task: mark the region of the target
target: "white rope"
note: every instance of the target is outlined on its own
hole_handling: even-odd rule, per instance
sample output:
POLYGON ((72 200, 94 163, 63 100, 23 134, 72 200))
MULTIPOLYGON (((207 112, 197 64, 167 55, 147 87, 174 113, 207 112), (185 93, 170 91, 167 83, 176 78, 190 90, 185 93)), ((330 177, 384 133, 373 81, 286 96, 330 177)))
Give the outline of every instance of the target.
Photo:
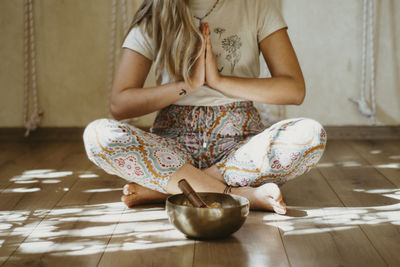
POLYGON ((122 16, 123 22, 123 30, 125 34, 128 29, 128 19, 127 4, 127 0, 122 0, 121 5, 122 16))
POLYGON ((29 100, 29 30, 28 32, 29 24, 29 1, 25 0, 24 7, 24 106, 23 117, 24 125, 25 125, 27 121, 29 100))
POLYGON ((375 83, 375 55, 374 50, 375 36, 374 25, 375 27, 374 15, 374 11, 373 0, 363 0, 363 12, 362 47, 361 74, 360 99, 356 99, 350 98, 351 101, 358 105, 358 108, 362 115, 370 118, 372 124, 376 124, 376 118, 375 120, 376 110, 375 83), (367 102, 365 93, 366 89, 366 78, 367 66, 366 62, 367 54, 367 31, 368 31, 367 27, 369 27, 369 37, 370 59, 370 79, 369 94, 371 105, 369 106, 367 102), (366 21, 368 16, 368 22, 366 21))
POLYGON ((279 9, 280 11, 282 8, 282 1, 284 0, 275 0, 276 5, 279 9))
POLYGON ((24 121, 24 125, 26 129, 25 136, 28 136, 30 132, 36 130, 40 123, 43 113, 39 107, 38 100, 36 72, 36 58, 35 39, 33 11, 33 0, 25 0, 24 9, 24 69, 24 113, 23 117, 24 121), (29 117, 30 108, 29 108, 31 100, 33 103, 33 110, 29 117), (31 82, 31 86, 29 86, 29 79, 31 82), (29 70, 29 62, 31 67, 29 70))
MULTIPOLYGON (((112 117, 110 113, 110 101, 111 93, 113 82, 115 71, 115 64, 116 60, 119 50, 116 49, 117 37, 117 20, 122 12, 122 22, 123 32, 126 33, 129 27, 128 18, 127 0, 113 0, 112 3, 111 26, 110 48, 109 51, 109 70, 108 87, 107 108, 106 106, 108 117, 112 117), (118 1, 120 4, 120 10, 119 8, 118 1)), ((129 121, 135 120, 134 118, 129 121)))
POLYGON ((110 39, 109 60, 109 69, 108 86, 107 107, 107 113, 110 118, 111 116, 109 106, 110 108, 110 105, 111 89, 113 84, 113 80, 115 67, 115 54, 116 32, 117 14, 116 16, 117 8, 117 0, 113 0, 112 2, 111 23, 111 35, 110 39))
POLYGON ((372 112, 373 116, 371 116, 371 124, 376 124, 376 117, 375 119, 376 111, 376 97, 375 88, 376 84, 375 77, 375 26, 374 9, 373 0, 369 0, 369 27, 370 31, 369 35, 370 39, 369 38, 370 44, 370 88, 371 92, 370 92, 372 112))

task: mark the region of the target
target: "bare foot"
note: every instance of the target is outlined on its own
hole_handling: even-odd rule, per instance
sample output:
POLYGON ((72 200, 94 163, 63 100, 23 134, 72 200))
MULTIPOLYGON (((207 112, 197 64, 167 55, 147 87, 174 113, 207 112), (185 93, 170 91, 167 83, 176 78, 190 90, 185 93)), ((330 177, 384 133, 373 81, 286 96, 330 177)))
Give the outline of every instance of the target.
POLYGON ((281 192, 279 188, 276 184, 272 183, 268 183, 258 187, 242 187, 232 188, 232 194, 235 194, 246 197, 250 202, 250 210, 267 210, 274 211, 279 214, 286 214, 286 205, 283 200, 281 192))
POLYGON ((132 207, 136 205, 146 204, 159 203, 164 203, 164 202, 169 195, 156 191, 147 188, 135 183, 127 183, 123 188, 123 194, 121 198, 121 199, 128 207, 132 207))

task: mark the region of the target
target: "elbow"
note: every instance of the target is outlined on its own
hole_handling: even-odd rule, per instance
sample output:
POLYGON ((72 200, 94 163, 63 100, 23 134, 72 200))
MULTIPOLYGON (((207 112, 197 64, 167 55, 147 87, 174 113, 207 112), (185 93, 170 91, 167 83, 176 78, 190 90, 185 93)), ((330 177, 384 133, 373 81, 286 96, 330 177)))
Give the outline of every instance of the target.
POLYGON ((119 121, 121 120, 134 118, 143 115, 136 109, 129 108, 135 104, 131 103, 127 103, 124 99, 124 96, 118 95, 114 95, 112 94, 110 99, 110 103, 109 108, 110 113, 115 120, 119 121))
POLYGON ((110 113, 115 120, 119 120, 118 121, 123 119, 122 113, 118 108, 118 106, 112 103, 111 102, 109 109, 110 113))
POLYGON ((111 96, 109 110, 110 113, 114 119, 119 121, 120 120, 124 119, 124 113, 122 109, 121 110, 121 105, 120 105, 116 102, 115 97, 111 96))
POLYGON ((298 93, 298 94, 295 100, 294 99, 294 104, 297 105, 301 105, 304 101, 305 97, 306 93, 305 95, 305 90, 301 91, 303 92, 298 93))
POLYGON ((293 102, 294 105, 301 105, 304 101, 306 94, 306 87, 304 82, 300 82, 302 83, 298 83, 296 87, 296 91, 295 98, 293 102))

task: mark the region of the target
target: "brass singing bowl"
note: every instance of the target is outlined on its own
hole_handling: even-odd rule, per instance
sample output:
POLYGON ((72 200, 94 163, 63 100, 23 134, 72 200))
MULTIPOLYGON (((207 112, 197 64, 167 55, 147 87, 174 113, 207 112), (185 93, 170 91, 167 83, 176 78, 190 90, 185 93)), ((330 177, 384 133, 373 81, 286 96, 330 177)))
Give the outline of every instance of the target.
POLYGON ((218 193, 210 193, 200 192, 199 195, 206 204, 211 205, 214 201, 221 204, 220 208, 197 208, 184 205, 183 203, 187 202, 186 198, 183 194, 179 194, 168 197, 166 201, 166 208, 169 220, 176 228, 190 238, 201 239, 214 239, 227 237, 238 230, 244 223, 249 213, 249 200, 240 196, 218 193))

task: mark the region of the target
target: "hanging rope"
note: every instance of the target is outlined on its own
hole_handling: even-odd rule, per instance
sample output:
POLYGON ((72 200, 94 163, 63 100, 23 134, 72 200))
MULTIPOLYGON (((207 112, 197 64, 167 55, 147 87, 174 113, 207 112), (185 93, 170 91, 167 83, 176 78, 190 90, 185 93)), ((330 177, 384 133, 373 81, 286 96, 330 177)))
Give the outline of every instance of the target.
POLYGON ((127 4, 127 0, 122 0, 121 3, 121 7, 123 23, 123 30, 125 34, 128 29, 128 19, 127 4))
POLYGON ((282 1, 284 0, 275 0, 275 3, 279 10, 282 10, 282 1))
POLYGON ((120 2, 121 6, 122 19, 123 27, 124 34, 128 29, 128 19, 127 4, 127 0, 112 0, 111 23, 111 36, 110 40, 109 61, 109 72, 108 85, 107 110, 108 117, 112 117, 109 110, 110 104, 111 90, 112 88, 115 69, 115 61, 117 54, 116 44, 117 40, 117 18, 118 6, 118 2, 120 2))
POLYGON ((376 124, 376 118, 375 120, 376 110, 375 83, 375 55, 374 51, 375 37, 374 25, 375 27, 374 15, 374 11, 373 0, 364 0, 363 5, 363 23, 362 46, 361 82, 360 91, 360 99, 356 99, 350 98, 351 101, 358 105, 358 108, 362 115, 370 118, 372 125, 376 124), (365 94, 366 88, 366 78, 367 66, 366 62, 367 56, 367 39, 368 41, 367 32, 367 26, 369 29, 369 37, 370 59, 370 84, 368 93, 370 97, 371 105, 368 105, 365 94), (368 22, 366 21, 368 16, 368 22))
POLYGON ((110 104, 111 90, 113 82, 114 73, 115 65, 115 54, 116 48, 115 50, 116 36, 116 22, 117 0, 113 0, 112 2, 111 21, 111 36, 110 40, 109 59, 109 70, 108 85, 108 89, 107 104, 106 108, 108 116, 111 117, 110 110, 109 111, 110 104))
POLYGON ((23 116, 25 129, 26 127, 25 137, 29 136, 30 132, 36 130, 40 123, 43 112, 40 110, 38 102, 38 95, 36 73, 36 58, 35 39, 33 11, 33 0, 25 0, 24 7, 24 112, 23 116), (33 105, 33 109, 31 114, 29 116, 30 110, 30 101, 33 105))

